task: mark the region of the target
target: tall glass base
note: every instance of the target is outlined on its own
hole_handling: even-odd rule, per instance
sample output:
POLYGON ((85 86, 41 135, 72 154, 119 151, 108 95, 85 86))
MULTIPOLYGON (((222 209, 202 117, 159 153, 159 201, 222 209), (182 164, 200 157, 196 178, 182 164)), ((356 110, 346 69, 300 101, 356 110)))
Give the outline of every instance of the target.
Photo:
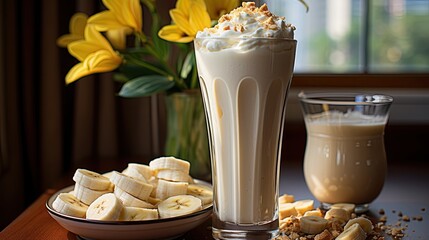
POLYGON ((277 220, 271 222, 259 224, 255 225, 256 224, 239 225, 231 223, 221 221, 214 216, 212 222, 213 225, 212 230, 212 234, 213 238, 218 239, 247 239, 262 240, 273 239, 279 236, 279 221, 277 220))

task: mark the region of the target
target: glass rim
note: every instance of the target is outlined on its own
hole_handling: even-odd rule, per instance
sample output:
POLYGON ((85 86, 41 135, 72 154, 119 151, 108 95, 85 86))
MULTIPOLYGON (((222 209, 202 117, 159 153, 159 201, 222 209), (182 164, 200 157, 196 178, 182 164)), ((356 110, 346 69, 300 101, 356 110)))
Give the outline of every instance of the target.
POLYGON ((194 40, 259 40, 278 41, 282 41, 287 40, 295 42, 297 42, 297 40, 296 39, 288 38, 282 38, 264 37, 195 37, 194 40))
POLYGON ((393 97, 385 94, 373 94, 369 93, 349 92, 318 92, 310 93, 300 92, 298 95, 299 100, 304 103, 317 104, 340 105, 390 105, 393 101, 393 97))

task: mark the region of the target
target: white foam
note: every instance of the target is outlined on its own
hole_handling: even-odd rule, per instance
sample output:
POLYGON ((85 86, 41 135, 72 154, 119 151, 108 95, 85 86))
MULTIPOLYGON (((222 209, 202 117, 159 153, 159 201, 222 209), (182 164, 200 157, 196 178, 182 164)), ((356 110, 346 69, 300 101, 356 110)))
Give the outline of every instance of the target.
POLYGON ((291 24, 286 23, 284 17, 277 16, 270 12, 265 4, 258 8, 253 2, 244 2, 242 6, 225 15, 219 20, 218 24, 211 28, 207 28, 197 33, 197 38, 208 38, 201 44, 209 51, 219 51, 225 49, 234 48, 244 50, 255 48, 261 46, 260 38, 287 39, 293 39, 295 27, 291 24), (228 40, 223 39, 228 37, 228 40))

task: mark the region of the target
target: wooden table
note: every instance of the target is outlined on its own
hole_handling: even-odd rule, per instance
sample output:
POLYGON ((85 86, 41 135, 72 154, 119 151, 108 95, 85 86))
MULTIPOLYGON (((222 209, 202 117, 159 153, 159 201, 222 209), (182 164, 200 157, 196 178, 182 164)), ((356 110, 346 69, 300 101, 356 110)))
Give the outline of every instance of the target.
MULTIPOLYGON (((398 222, 400 211, 404 215, 408 215, 411 219, 409 222, 399 221, 402 225, 407 225, 406 237, 402 239, 429 239, 429 177, 427 164, 411 164, 405 161, 402 165, 394 164, 389 165, 388 174, 384 189, 378 198, 371 205, 369 214, 374 217, 378 217, 378 211, 383 208, 386 213, 389 224, 394 224, 398 222), (422 217, 422 221, 414 220, 411 218, 418 216, 422 217)), ((47 190, 26 210, 0 233, 0 239, 4 240, 9 239, 17 240, 34 239, 48 240, 69 239, 81 239, 63 228, 51 218, 46 209, 45 204, 47 200, 55 191, 53 190, 47 190)), ((300 164, 295 164, 284 161, 282 164, 280 192, 287 193, 295 195, 296 199, 314 199, 305 184, 300 164)), ((211 221, 209 220, 193 230, 189 232, 180 239, 211 239, 211 221)))

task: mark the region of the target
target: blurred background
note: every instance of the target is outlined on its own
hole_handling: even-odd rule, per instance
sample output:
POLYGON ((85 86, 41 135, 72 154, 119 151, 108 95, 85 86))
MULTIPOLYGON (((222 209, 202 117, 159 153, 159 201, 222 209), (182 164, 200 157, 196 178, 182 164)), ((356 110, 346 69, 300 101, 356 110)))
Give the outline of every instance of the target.
MULTIPOLYGON (((59 36, 68 33, 69 18, 76 12, 83 12, 91 15, 105 8, 100 0, 1 0, 0 5, 0 211, 0 230, 6 226, 48 188, 61 188, 64 177, 78 167, 86 166, 90 163, 101 165, 107 162, 147 161, 162 154, 165 137, 165 114, 164 99, 162 95, 134 99, 126 99, 115 96, 119 87, 112 81, 110 74, 96 75, 66 86, 64 80, 66 73, 77 61, 64 49, 57 47, 56 40, 59 36)), ((275 14, 286 16, 286 20, 297 26, 295 37, 298 41, 296 69, 288 100, 282 160, 301 164, 305 147, 306 133, 297 97, 299 91, 350 91, 388 94, 395 98, 386 132, 386 149, 389 163, 427 165, 429 136, 429 30, 429 0, 308 0, 309 13, 298 0, 264 0, 275 14)), ((169 23, 168 10, 174 7, 175 0, 156 1, 165 24, 169 23)), ((150 21, 146 18, 143 22, 145 30, 150 29, 150 21)))

